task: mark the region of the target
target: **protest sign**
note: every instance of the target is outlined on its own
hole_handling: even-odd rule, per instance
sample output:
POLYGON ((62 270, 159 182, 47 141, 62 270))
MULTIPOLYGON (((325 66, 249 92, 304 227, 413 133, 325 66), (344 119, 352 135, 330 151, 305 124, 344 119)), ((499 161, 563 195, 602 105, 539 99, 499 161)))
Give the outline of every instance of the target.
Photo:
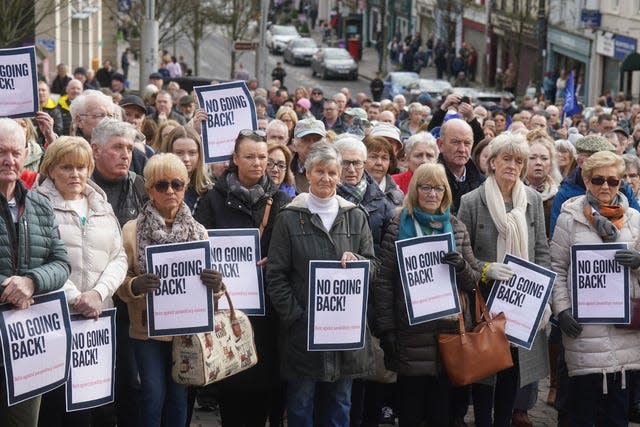
POLYGON ((419 237, 396 241, 397 257, 409 321, 409 325, 415 325, 447 316, 454 315, 460 312, 460 304, 457 290, 455 273, 454 268, 441 262, 441 258, 452 249, 452 237, 451 233, 419 237))
POLYGON ((26 309, 17 310, 10 304, 0 304, 0 332, 2 336, 2 346, 7 387, 8 404, 13 405, 50 391, 65 383, 69 371, 71 338, 67 301, 63 290, 33 297, 35 303, 26 309))
POLYGON ((7 49, 0 49, 0 117, 20 118, 21 117, 34 117, 38 109, 38 90, 35 47, 31 46, 29 47, 7 49))
POLYGON ((572 245, 571 250, 572 299, 572 314, 579 323, 604 324, 630 324, 630 306, 629 285, 630 281, 629 268, 621 265, 614 259, 616 250, 627 249, 627 243, 605 243, 589 245, 572 245))
POLYGON ((233 151, 236 138, 241 130, 257 128, 257 122, 255 105, 248 89, 244 81, 234 81, 236 82, 223 83, 214 85, 194 87, 200 105, 207 113, 208 118, 202 125, 202 136, 205 158, 205 163, 223 162, 229 160, 233 151))
POLYGON ((340 350, 351 350, 363 348, 365 344, 364 339, 366 328, 366 313, 368 297, 369 275, 370 266, 368 261, 349 261, 344 269, 339 261, 310 261, 309 269, 308 334, 308 342, 307 347, 309 351, 340 350))
POLYGON ((556 273, 520 258, 506 254, 503 262, 512 268, 514 275, 507 281, 497 281, 493 286, 487 301, 487 306, 490 312, 499 313, 503 311, 507 320, 506 324, 505 333, 510 342, 526 349, 530 350, 532 346, 555 280, 556 273))
MULTIPOLYGON (((228 292, 233 302, 234 309, 240 309, 248 315, 265 316, 265 303, 262 270, 257 264, 261 257, 259 229, 218 229, 216 230, 208 230, 209 240, 211 246, 212 268, 221 273, 228 292)), ((226 298, 221 298, 218 303, 220 309, 228 309, 228 304, 226 298)))
POLYGON ((114 401, 114 384, 116 339, 115 334, 115 308, 102 311, 98 319, 88 318, 78 314, 71 316, 72 345, 71 350, 71 371, 66 384, 66 412, 94 408, 114 401))
POLYGON ((147 302, 148 332, 150 337, 181 335, 213 331, 213 310, 212 291, 203 285, 200 278, 200 274, 203 269, 211 267, 211 253, 209 241, 195 241, 192 242, 146 246, 147 272, 157 274, 160 278, 160 287, 153 292, 147 293, 147 302))

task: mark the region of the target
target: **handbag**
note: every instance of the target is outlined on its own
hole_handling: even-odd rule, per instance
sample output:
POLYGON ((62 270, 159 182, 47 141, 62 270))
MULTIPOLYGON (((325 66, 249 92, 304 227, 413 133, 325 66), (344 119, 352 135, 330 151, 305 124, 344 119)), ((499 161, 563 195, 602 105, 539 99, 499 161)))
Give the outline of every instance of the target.
POLYGON ((621 329, 629 329, 633 330, 636 329, 640 329, 640 298, 636 298, 632 297, 630 300, 630 324, 615 324, 615 327, 621 329))
POLYGON ((217 297, 215 301, 214 331, 174 337, 172 345, 172 379, 179 384, 195 386, 202 386, 219 381, 243 371, 256 365, 258 361, 252 326, 248 317, 241 311, 235 311, 229 293, 224 291, 230 309, 217 310, 217 297))
POLYGON ((506 318, 503 312, 492 317, 487 308, 477 284, 475 290, 475 298, 476 302, 475 315, 477 324, 472 331, 465 332, 463 312, 458 313, 459 333, 442 333, 437 337, 442 360, 451 383, 455 386, 461 386, 466 385, 513 366, 513 361, 509 343, 505 334, 505 328, 506 318))

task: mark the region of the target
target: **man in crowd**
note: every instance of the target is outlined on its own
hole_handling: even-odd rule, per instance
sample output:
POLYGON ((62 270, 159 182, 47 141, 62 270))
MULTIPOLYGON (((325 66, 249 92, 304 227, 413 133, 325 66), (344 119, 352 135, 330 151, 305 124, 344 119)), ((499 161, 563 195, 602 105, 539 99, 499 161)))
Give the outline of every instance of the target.
POLYGON ((68 74, 69 70, 67 65, 61 62, 56 69, 57 73, 51 85, 51 92, 60 95, 64 95, 67 85, 72 78, 68 74))
POLYGON ((188 123, 194 117, 196 109, 196 104, 194 98, 190 95, 183 95, 179 100, 178 105, 178 109, 180 113, 188 123))
POLYGON ((309 110, 313 115, 318 120, 322 119, 323 115, 323 111, 325 99, 324 98, 322 88, 316 87, 312 89, 310 101, 311 101, 311 106, 309 110))
POLYGON ((296 191, 299 193, 308 192, 309 184, 304 166, 307 155, 312 147, 315 143, 324 139, 326 135, 326 131, 323 122, 315 119, 305 119, 298 122, 294 130, 294 143, 295 153, 291 162, 291 169, 294 175, 296 191))
POLYGON ((150 119, 154 121, 159 125, 166 120, 175 120, 181 125, 186 124, 185 118, 181 115, 173 111, 173 102, 170 93, 162 89, 156 96, 155 107, 155 112, 147 116, 150 119))
MULTIPOLYGON (((38 93, 40 110, 47 113, 53 120, 53 132, 61 136, 63 129, 63 122, 61 112, 56 108, 57 104, 51 97, 50 89, 46 82, 42 81, 38 81, 38 93)), ((41 136, 40 132, 38 136, 41 136)))
POLYGON ((111 81, 111 89, 113 93, 118 93, 124 96, 126 94, 125 79, 123 74, 119 73, 113 73, 111 81))
MULTIPOLYGON (((339 109, 338 105, 335 100, 329 99, 324 102, 323 115, 322 123, 323 123, 326 130, 333 130, 337 134, 344 133, 344 125, 339 113, 339 109)), ((339 94, 343 97, 345 95, 339 94)))
POLYGON ((268 123, 266 130, 266 138, 268 143, 275 143, 279 144, 288 145, 289 143, 289 131, 287 125, 282 120, 275 119, 268 123))
POLYGON ((66 90, 66 94, 60 97, 57 107, 62 117, 62 130, 59 135, 71 135, 72 128, 71 127, 72 123, 71 106, 75 99, 82 94, 83 90, 82 82, 76 79, 69 80, 66 90))

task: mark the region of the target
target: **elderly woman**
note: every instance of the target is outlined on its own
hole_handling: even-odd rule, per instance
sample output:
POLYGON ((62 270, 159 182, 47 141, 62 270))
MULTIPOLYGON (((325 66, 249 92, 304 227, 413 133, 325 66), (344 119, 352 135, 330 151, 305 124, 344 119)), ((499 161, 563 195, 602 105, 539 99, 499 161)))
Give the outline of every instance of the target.
MULTIPOLYGON (((122 229, 124 247, 128 258, 128 268, 127 275, 117 293, 127 304, 130 320, 130 334, 140 378, 140 425, 154 427, 161 425, 185 426, 187 415, 187 387, 175 383, 171 377, 172 356, 171 351, 171 337, 150 338, 147 333, 146 316, 146 294, 159 288, 161 277, 146 270, 145 247, 152 245, 179 243, 208 239, 206 229, 192 218, 189 207, 184 203, 184 196, 189 180, 188 172, 182 161, 173 154, 165 153, 152 156, 144 171, 145 186, 150 198, 136 220, 129 221, 122 229)), ((222 280, 220 273, 210 269, 203 269, 200 275, 203 284, 216 292, 220 289, 222 280)))
MULTIPOLYGON (((228 169, 214 182, 212 188, 199 206, 195 214, 196 219, 208 229, 253 228, 261 228, 260 240, 262 259, 258 265, 264 265, 267 257, 271 255, 269 249, 276 217, 280 211, 291 199, 267 176, 268 150, 264 132, 243 129, 236 139, 231 162, 228 169)), ((251 316, 250 320, 254 329, 258 361, 256 366, 221 382, 220 407, 223 426, 250 425, 264 425, 272 407, 280 405, 277 400, 280 394, 278 372, 276 319, 270 302, 267 297, 265 316, 251 316), (252 401, 251 410, 247 410, 246 401, 252 401)), ((270 419, 270 425, 279 425, 280 420, 270 419)))
POLYGON ((317 142, 307 155, 305 164, 306 175, 310 183, 309 192, 300 194, 282 210, 275 225, 269 253, 269 261, 267 271, 268 293, 280 320, 280 336, 281 374, 287 382, 287 412, 289 425, 310 427, 314 425, 348 426, 350 422, 350 398, 352 378, 373 373, 370 337, 365 339, 365 348, 358 350, 334 351, 307 351, 307 340, 309 285, 309 260, 340 260, 345 267, 348 261, 367 259, 371 261, 371 273, 377 269, 372 236, 363 211, 336 194, 336 188, 341 175, 342 158, 333 146, 325 142, 317 142), (314 421, 314 414, 319 418, 314 421))
MULTIPOLYGON (((438 353, 437 337, 439 332, 458 330, 457 316, 411 326, 407 316, 406 303, 401 283, 395 243, 400 240, 432 234, 453 233, 455 240, 454 251, 445 255, 443 261, 455 267, 457 287, 464 293, 472 290, 481 275, 474 269, 476 261, 472 251, 469 236, 463 223, 450 214, 452 195, 444 167, 439 164, 423 164, 415 170, 402 211, 393 219, 384 235, 380 253, 381 269, 374 283, 376 331, 381 335, 387 367, 398 373, 397 388, 399 425, 417 426, 427 421, 428 425, 448 427, 454 416, 449 414, 450 384, 446 377, 438 353)), ((467 304, 463 304, 467 321, 470 326, 470 312, 467 304)))
POLYGON ((297 124, 298 120, 297 114, 291 107, 282 106, 277 111, 275 119, 280 120, 286 124, 288 129, 289 135, 289 140, 293 140, 294 134, 294 130, 297 124))
POLYGON ((560 139, 555 142, 555 149, 557 153, 557 161, 558 167, 563 177, 569 176, 577 166, 576 160, 577 154, 575 146, 569 141, 564 139, 560 139))
POLYGON ((397 166, 396 157, 392 144, 386 138, 379 136, 370 136, 365 137, 364 142, 367 152, 367 159, 365 163, 365 169, 369 175, 373 178, 380 188, 385 194, 388 200, 395 206, 401 206, 404 198, 404 195, 388 172, 395 170, 397 166))
POLYGON ((404 194, 407 194, 409 183, 415 170, 422 164, 427 163, 436 163, 439 155, 439 149, 433 136, 427 132, 419 132, 408 139, 405 145, 404 151, 407 162, 408 170, 402 173, 392 175, 392 177, 404 194))
POLYGON ((267 172, 272 181, 278 186, 279 190, 284 192, 290 197, 295 197, 296 194, 295 183, 290 167, 292 156, 291 151, 284 144, 269 144, 268 151, 267 172))
POLYGON ((625 173, 622 178, 626 182, 631 186, 635 199, 640 202, 640 158, 633 154, 624 154, 622 157, 625 163, 625 173))
POLYGON ((162 147, 161 151, 177 155, 183 162, 189 175, 189 184, 185 193, 184 200, 192 213, 195 211, 200 201, 205 196, 211 185, 210 181, 207 175, 204 162, 204 154, 200 136, 191 126, 180 126, 173 129, 163 141, 162 147))
POLYGON ((571 404, 569 408, 572 426, 591 426, 595 425, 628 426, 628 376, 631 371, 640 369, 640 330, 619 329, 609 324, 578 324, 572 316, 572 304, 571 245, 578 244, 627 243, 630 249, 617 251, 615 259, 618 263, 631 268, 630 295, 634 297, 640 296, 639 280, 640 254, 636 251, 639 246, 640 213, 629 208, 626 197, 619 191, 620 182, 625 170, 624 160, 611 152, 602 151, 594 154, 584 161, 582 168, 582 177, 587 188, 586 195, 573 198, 564 203, 551 242, 551 256, 552 268, 557 274, 552 293, 552 304, 562 332, 570 384, 571 404))
MULTIPOLYGON (((529 147, 523 136, 506 133, 495 138, 490 145, 487 180, 478 188, 462 196, 458 217, 466 226, 469 232, 474 254, 480 257, 476 269, 482 270, 490 280, 508 280, 513 274, 510 267, 501 262, 506 254, 511 254, 546 268, 550 268, 549 251, 545 230, 544 213, 541 195, 521 181, 526 175, 529 147)), ((512 347, 514 366, 496 374, 495 387, 484 384, 473 384, 475 421, 477 426, 509 426, 518 387, 522 387, 546 376, 546 337, 542 329, 546 324, 551 311, 547 307, 540 329, 530 351, 512 347), (492 424, 492 406, 495 411, 494 420, 492 424)), ((491 289, 492 281, 480 285, 486 297, 491 289)))
POLYGON ((420 129, 424 122, 424 113, 425 109, 423 105, 418 102, 412 102, 408 107, 408 118, 400 123, 399 128, 401 132, 401 136, 403 139, 411 136, 419 132, 422 129, 420 129))
MULTIPOLYGON (((89 144, 81 137, 62 137, 49 146, 42 161, 40 171, 40 184, 35 190, 48 198, 55 213, 61 236, 68 251, 71 264, 71 274, 64 288, 71 311, 87 317, 97 317, 103 309, 113 307, 112 297, 124 279, 127 271, 127 258, 123 248, 119 223, 102 190, 89 179, 94 169, 93 153, 89 144)), ((65 389, 61 387, 43 396, 40 417, 49 425, 63 425, 90 426, 92 410, 65 412, 65 389)))

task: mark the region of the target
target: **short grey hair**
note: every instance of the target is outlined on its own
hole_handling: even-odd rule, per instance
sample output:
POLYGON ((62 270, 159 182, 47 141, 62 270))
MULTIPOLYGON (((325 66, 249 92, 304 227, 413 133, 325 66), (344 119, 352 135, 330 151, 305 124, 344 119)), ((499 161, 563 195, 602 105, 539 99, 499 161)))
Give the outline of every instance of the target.
POLYGON ((560 152, 567 151, 571 154, 572 158, 576 159, 577 153, 575 146, 570 140, 564 139, 559 139, 555 141, 555 146, 556 152, 560 152))
POLYGON ((333 144, 323 141, 314 144, 308 154, 304 166, 307 171, 311 171, 318 163, 325 163, 329 164, 334 163, 341 171, 342 157, 340 153, 333 144))
POLYGON ((285 132, 288 137, 289 133, 288 127, 286 123, 279 119, 274 119, 270 121, 269 120, 267 127, 267 133, 274 127, 280 126, 285 132))
POLYGON ((122 137, 135 142, 139 133, 134 126, 126 122, 114 119, 110 119, 104 118, 93 130, 91 140, 92 144, 95 144, 103 148, 109 141, 111 137, 122 137))
POLYGON ((358 138, 354 135, 350 134, 340 134, 336 139, 334 146, 342 156, 344 150, 348 150, 350 149, 359 151, 364 162, 367 158, 367 149, 364 143, 358 138))
POLYGON ((397 94, 399 95, 395 95, 393 99, 393 102, 397 102, 399 100, 405 101, 403 102, 406 103, 406 98, 401 94, 397 94))
POLYGON ((411 102, 413 103, 409 104, 408 109, 407 108, 408 113, 418 112, 423 113, 425 109, 423 105, 421 103, 417 102, 411 102))
MULTIPOLYGON (((503 152, 509 153, 516 157, 520 157, 523 161, 524 166, 521 171, 520 179, 523 179, 526 175, 527 171, 528 159, 530 150, 529 145, 524 135, 515 133, 503 132, 492 140, 489 145, 489 155, 487 159, 488 164, 499 156, 503 152)), ((488 175, 493 175, 495 171, 490 166, 487 171, 488 175)))
POLYGON ((25 132, 20 124, 14 120, 9 118, 0 118, 0 135, 2 135, 8 139, 15 140, 20 143, 24 148, 27 145, 25 132))
POLYGON ((629 153, 622 155, 622 157, 625 163, 625 168, 634 167, 635 167, 637 172, 640 172, 640 158, 636 155, 629 153))
POLYGON ((75 99, 71 105, 70 112, 74 123, 79 115, 87 113, 87 105, 89 101, 96 101, 104 106, 113 114, 115 103, 114 105, 112 97, 106 95, 100 91, 94 90, 86 90, 75 99))
POLYGON ((418 143, 426 143, 429 148, 433 149, 435 154, 436 158, 438 157, 440 152, 435 139, 429 132, 422 131, 415 134, 408 138, 404 146, 405 156, 408 158, 413 150, 418 143))

